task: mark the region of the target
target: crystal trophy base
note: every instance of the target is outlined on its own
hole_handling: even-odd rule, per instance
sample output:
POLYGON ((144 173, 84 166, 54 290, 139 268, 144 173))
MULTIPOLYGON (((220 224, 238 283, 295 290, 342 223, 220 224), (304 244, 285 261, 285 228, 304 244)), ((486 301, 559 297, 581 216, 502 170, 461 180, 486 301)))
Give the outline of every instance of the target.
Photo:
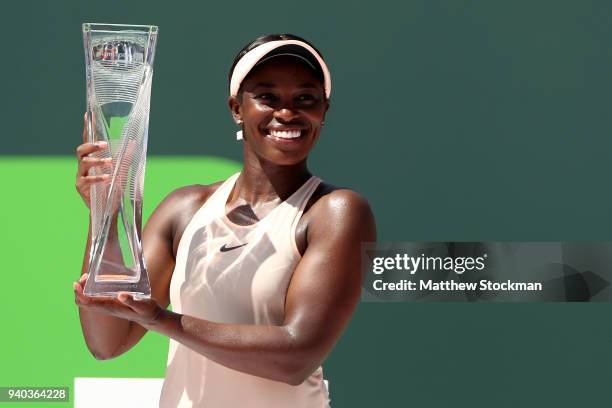
POLYGON ((149 281, 146 270, 138 276, 134 278, 134 273, 123 266, 109 261, 102 261, 98 273, 94 275, 93 279, 88 279, 84 289, 84 293, 90 296, 99 296, 116 297, 119 292, 127 292, 137 298, 143 299, 151 297, 149 281), (108 270, 114 272, 101 273, 100 270, 108 270))

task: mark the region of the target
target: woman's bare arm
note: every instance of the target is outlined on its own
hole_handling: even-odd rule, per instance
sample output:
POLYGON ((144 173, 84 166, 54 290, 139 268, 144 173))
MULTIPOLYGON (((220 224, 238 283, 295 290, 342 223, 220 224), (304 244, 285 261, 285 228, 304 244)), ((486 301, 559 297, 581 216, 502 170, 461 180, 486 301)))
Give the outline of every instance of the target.
MULTIPOLYGON (((146 225, 143 232, 143 249, 153 297, 163 308, 169 304, 169 284, 174 264, 174 256, 172 250, 172 230, 171 226, 173 202, 177 201, 176 192, 164 200, 153 213, 146 225)), ((135 345, 146 333, 146 329, 134 322, 118 317, 81 307, 79 312, 82 329, 85 340, 90 351, 97 359, 108 359, 120 355, 135 345)), ((89 261, 89 248, 91 244, 91 222, 90 225, 84 259, 82 273, 86 274, 89 261)))

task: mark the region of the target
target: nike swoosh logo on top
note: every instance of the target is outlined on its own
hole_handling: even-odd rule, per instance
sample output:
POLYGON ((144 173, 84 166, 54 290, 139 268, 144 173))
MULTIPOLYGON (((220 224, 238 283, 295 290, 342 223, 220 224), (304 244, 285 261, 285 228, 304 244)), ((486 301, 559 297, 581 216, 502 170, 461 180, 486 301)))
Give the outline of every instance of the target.
POLYGON ((243 244, 231 247, 227 247, 226 245, 228 244, 224 244, 220 249, 221 252, 225 252, 247 245, 247 243, 245 243, 243 244))

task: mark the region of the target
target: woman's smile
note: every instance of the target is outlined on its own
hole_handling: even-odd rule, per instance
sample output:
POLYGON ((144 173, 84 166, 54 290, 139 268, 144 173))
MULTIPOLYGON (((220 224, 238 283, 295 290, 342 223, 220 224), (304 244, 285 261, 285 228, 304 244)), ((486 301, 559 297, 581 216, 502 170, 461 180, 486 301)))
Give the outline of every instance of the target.
POLYGON ((300 130, 270 130, 268 135, 266 136, 271 137, 283 139, 287 139, 289 140, 298 138, 302 135, 302 131, 300 130))
POLYGON ((300 150, 307 139, 308 131, 306 130, 270 130, 264 132, 264 137, 267 142, 271 142, 272 145, 279 150, 286 151, 300 150))

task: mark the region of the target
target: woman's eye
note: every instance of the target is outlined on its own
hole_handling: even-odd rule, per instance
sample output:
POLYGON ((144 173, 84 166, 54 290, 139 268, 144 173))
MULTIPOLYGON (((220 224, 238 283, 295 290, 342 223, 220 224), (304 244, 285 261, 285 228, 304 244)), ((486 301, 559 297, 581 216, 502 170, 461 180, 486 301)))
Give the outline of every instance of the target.
POLYGON ((297 99, 300 101, 314 101, 315 99, 315 97, 313 95, 309 94, 301 94, 303 95, 299 95, 297 99))
POLYGON ((255 97, 256 99, 265 100, 272 100, 274 97, 275 96, 270 93, 262 93, 264 94, 259 94, 255 97))

